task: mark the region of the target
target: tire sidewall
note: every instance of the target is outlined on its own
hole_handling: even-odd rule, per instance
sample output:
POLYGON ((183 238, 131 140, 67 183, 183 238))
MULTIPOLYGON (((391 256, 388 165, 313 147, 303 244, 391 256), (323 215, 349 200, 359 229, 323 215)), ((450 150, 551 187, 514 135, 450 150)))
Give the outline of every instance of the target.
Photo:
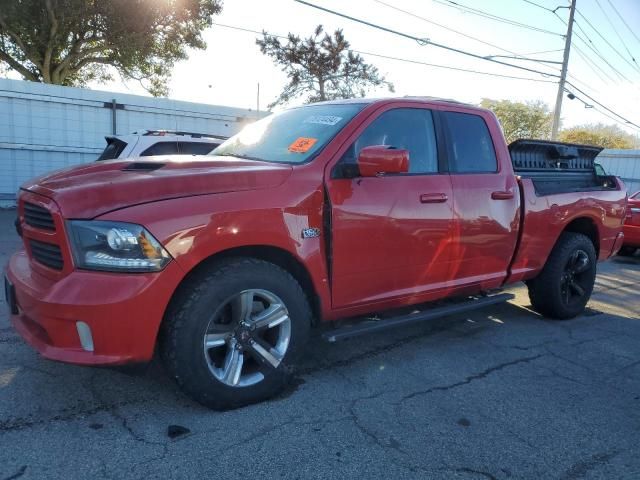
POLYGON ((203 404, 217 408, 233 408, 262 400, 271 396, 285 385, 292 372, 292 368, 308 338, 311 320, 307 299, 297 283, 288 273, 276 266, 262 261, 256 262, 238 261, 218 270, 215 275, 208 276, 198 285, 195 297, 178 313, 181 317, 180 328, 173 332, 173 365, 174 375, 182 388, 203 404), (250 289, 260 289, 272 292, 284 302, 291 320, 291 335, 288 349, 278 368, 264 373, 264 379, 254 385, 243 387, 232 387, 221 382, 215 378, 209 369, 203 347, 204 336, 215 312, 228 300, 242 291, 250 289))
POLYGON ((545 271, 537 281, 548 283, 550 288, 545 289, 545 295, 540 295, 539 301, 543 301, 551 306, 552 316, 561 319, 573 318, 583 312, 591 296, 594 287, 597 265, 596 253, 593 244, 589 238, 581 234, 563 234, 560 241, 552 253, 549 264, 545 267, 545 271), (565 305, 561 291, 562 277, 565 268, 571 257, 578 249, 585 252, 589 259, 589 270, 590 280, 585 290, 585 294, 581 300, 572 305, 565 305))

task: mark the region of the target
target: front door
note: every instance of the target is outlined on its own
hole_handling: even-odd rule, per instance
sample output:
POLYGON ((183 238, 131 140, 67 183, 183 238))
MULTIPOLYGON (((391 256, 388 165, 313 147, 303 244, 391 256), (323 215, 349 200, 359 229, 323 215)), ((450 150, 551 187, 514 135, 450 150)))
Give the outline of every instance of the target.
POLYGON ((403 298, 423 297, 425 293, 439 289, 447 282, 450 274, 450 245, 453 211, 453 193, 449 174, 441 173, 433 114, 428 108, 388 108, 376 115, 355 133, 327 180, 327 188, 332 210, 331 272, 334 309, 403 298), (357 156, 364 146, 383 145, 409 150, 410 173, 363 178, 345 178, 340 173, 354 169, 357 156))

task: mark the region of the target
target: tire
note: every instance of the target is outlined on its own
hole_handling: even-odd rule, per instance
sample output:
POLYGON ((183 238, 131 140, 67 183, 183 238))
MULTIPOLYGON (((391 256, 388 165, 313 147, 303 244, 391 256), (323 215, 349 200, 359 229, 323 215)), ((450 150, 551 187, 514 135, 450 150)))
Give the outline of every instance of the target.
POLYGON ((211 267, 192 278, 181 290, 169 308, 165 317, 160 342, 160 350, 166 369, 185 393, 196 401, 207 407, 218 410, 232 409, 265 400, 279 393, 287 384, 294 365, 309 337, 312 315, 307 296, 298 283, 288 272, 273 264, 258 259, 236 258, 211 267))
POLYGON ((634 256, 637 250, 637 247, 624 246, 619 250, 618 254, 619 256, 630 257, 634 256))
POLYGON ((578 233, 567 232, 562 234, 553 249, 541 273, 534 279, 527 283, 530 299, 534 310, 546 317, 559 320, 569 319, 581 314, 584 310, 593 290, 595 280, 597 259, 594 245, 588 237, 578 233))

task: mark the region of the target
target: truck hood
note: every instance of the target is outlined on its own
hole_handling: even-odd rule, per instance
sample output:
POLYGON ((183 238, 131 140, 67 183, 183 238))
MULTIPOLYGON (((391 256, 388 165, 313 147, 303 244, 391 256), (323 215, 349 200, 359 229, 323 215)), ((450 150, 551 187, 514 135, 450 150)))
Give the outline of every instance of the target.
POLYGON ((292 170, 292 166, 236 158, 215 156, 208 157, 158 156, 143 159, 106 161, 73 167, 48 174, 23 184, 21 188, 47 197, 55 201, 65 218, 93 218, 107 212, 134 205, 180 197, 270 188, 280 185, 287 179, 292 170))

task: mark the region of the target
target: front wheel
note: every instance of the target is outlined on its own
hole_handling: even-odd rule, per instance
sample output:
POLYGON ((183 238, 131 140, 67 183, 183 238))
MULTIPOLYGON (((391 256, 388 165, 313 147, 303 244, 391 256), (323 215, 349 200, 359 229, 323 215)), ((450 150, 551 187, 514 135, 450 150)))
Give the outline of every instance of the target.
POLYGON ((597 257, 594 246, 590 239, 583 234, 568 232, 562 234, 550 255, 541 273, 534 279, 527 283, 531 302, 534 309, 543 315, 555 319, 568 319, 576 316, 583 312, 592 293, 595 281, 597 257))
POLYGON ((236 259, 197 275, 183 289, 169 310, 165 322, 161 346, 161 352, 168 371, 186 393, 195 400, 208 407, 220 410, 235 408, 272 397, 284 387, 296 358, 307 341, 311 323, 311 313, 307 297, 298 283, 289 273, 274 264, 254 259, 236 259))

